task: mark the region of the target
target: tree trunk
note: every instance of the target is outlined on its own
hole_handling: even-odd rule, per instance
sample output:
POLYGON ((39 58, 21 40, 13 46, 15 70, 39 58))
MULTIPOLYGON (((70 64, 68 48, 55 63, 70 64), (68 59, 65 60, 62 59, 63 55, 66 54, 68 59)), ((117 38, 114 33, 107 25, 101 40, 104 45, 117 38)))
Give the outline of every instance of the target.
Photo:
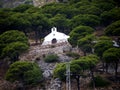
POLYGON ((77 85, 78 90, 80 90, 80 75, 76 75, 77 85))
POLYGON ((93 89, 95 90, 95 84, 94 73, 92 68, 90 68, 91 77, 93 82, 93 89))
POLYGON ((115 79, 117 82, 117 73, 118 75, 117 71, 118 67, 118 62, 115 62, 115 79))
POLYGON ((100 59, 102 63, 103 73, 105 71, 104 68, 104 60, 103 62, 102 57, 100 57, 100 59))
POLYGON ((35 29, 35 42, 37 45, 38 41, 38 33, 35 29))
POLYGON ((104 63, 106 64, 106 73, 108 73, 108 63, 104 63))
POLYGON ((86 52, 84 51, 83 50, 84 56, 86 56, 86 52))

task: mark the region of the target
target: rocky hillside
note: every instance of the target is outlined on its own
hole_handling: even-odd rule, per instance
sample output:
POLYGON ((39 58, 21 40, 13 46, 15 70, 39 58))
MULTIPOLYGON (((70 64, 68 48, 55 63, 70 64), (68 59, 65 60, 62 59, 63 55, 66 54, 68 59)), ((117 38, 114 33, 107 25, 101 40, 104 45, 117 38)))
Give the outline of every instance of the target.
POLYGON ((33 0, 0 0, 0 8, 12 8, 17 6, 21 4, 33 4, 33 0))
POLYGON ((34 7, 35 6, 40 7, 46 4, 53 2, 58 2, 58 0, 33 0, 34 7))
POLYGON ((13 8, 21 4, 33 4, 35 6, 39 7, 52 2, 58 2, 58 0, 1 0, 0 3, 0 8, 13 8))

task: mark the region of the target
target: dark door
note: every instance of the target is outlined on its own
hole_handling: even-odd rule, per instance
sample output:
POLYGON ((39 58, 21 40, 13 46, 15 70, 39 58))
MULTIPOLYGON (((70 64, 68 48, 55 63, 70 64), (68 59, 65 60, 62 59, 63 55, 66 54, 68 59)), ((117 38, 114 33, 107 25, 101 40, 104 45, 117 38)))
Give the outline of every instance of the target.
POLYGON ((52 44, 58 43, 56 42, 58 41, 54 38, 53 40, 52 38, 52 44))

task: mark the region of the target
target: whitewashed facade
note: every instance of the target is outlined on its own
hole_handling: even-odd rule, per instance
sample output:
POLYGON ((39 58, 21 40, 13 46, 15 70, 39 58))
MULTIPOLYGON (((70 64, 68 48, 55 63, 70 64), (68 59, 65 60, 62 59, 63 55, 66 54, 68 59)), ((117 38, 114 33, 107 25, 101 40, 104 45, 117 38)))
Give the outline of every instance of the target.
POLYGON ((69 36, 63 33, 59 32, 58 32, 56 27, 54 27, 51 29, 51 33, 50 33, 45 37, 43 42, 42 45, 50 45, 58 43, 68 42, 68 40, 69 36))

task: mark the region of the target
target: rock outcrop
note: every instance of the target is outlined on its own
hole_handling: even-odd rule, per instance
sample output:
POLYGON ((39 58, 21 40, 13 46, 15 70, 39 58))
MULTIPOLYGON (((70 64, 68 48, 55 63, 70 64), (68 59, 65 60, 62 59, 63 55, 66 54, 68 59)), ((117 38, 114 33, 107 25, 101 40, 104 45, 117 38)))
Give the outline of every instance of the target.
POLYGON ((1 0, 0 3, 0 7, 3 8, 13 8, 21 4, 33 4, 33 0, 1 0))

